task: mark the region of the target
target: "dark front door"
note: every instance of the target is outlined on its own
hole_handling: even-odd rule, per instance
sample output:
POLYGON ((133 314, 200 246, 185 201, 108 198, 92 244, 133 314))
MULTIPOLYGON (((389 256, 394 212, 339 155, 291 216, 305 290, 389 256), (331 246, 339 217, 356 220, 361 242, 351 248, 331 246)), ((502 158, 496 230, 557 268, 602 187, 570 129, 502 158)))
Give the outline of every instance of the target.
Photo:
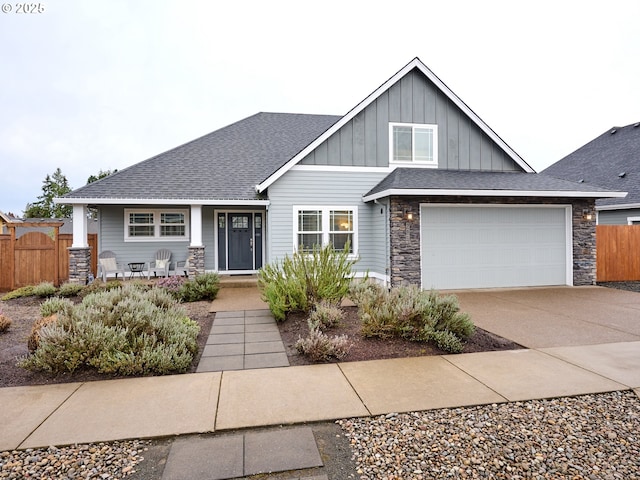
POLYGON ((248 213, 230 213, 228 217, 228 270, 251 270, 254 268, 253 261, 253 239, 252 214, 248 213))

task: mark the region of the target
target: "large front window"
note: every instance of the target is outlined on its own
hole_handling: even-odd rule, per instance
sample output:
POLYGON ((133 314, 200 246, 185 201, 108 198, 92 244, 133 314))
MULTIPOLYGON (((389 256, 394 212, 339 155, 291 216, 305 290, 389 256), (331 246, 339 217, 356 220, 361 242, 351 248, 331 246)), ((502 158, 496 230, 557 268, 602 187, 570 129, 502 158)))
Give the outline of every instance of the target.
POLYGON ((437 166, 437 125, 415 124, 391 124, 390 126, 390 161, 398 163, 417 163, 437 166))
POLYGON ((186 210, 168 210, 146 209, 125 209, 125 241, 173 240, 188 240, 188 224, 187 220, 188 216, 186 210))
POLYGON ((324 246, 330 243, 335 249, 343 249, 348 242, 350 253, 357 252, 357 209, 352 207, 294 207, 294 213, 297 226, 294 240, 296 249, 310 250, 315 246, 324 246))

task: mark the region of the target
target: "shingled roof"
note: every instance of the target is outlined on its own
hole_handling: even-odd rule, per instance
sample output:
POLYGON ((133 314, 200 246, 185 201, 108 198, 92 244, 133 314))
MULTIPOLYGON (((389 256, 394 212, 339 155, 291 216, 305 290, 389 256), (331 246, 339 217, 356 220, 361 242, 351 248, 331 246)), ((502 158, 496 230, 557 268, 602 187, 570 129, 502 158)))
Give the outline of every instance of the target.
POLYGON ((541 174, 520 172, 455 171, 451 170, 423 169, 413 168, 397 168, 364 196, 365 202, 392 195, 470 195, 505 196, 564 197, 596 197, 619 196, 622 192, 612 192, 602 188, 568 181, 541 174))
POLYGON ((116 200, 187 200, 191 201, 252 200, 259 199, 254 188, 342 117, 338 116, 276 113, 258 113, 185 144, 119 171, 107 177, 73 191, 64 196, 65 199, 89 199, 99 203, 116 200))
POLYGON ((613 127, 572 153, 545 169, 543 173, 558 178, 595 185, 608 189, 628 192, 628 196, 624 198, 602 199, 596 201, 596 206, 618 206, 640 204, 640 122, 622 127, 613 127))

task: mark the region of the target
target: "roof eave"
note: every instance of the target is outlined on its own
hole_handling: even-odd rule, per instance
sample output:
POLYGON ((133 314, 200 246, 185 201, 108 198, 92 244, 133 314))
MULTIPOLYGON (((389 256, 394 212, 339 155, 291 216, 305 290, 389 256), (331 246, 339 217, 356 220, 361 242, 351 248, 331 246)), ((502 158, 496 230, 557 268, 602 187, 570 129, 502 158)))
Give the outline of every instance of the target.
POLYGON ((526 190, 506 190, 484 189, 387 189, 370 195, 363 196, 363 201, 368 202, 391 196, 482 196, 505 197, 539 197, 543 198, 556 197, 587 198, 622 198, 626 196, 628 192, 609 192, 575 191, 551 190, 544 191, 526 190))
POLYGON ((596 206, 596 210, 601 211, 614 210, 639 209, 640 209, 640 203, 631 203, 627 204, 620 204, 610 205, 596 206))
POLYGON ((428 78, 486 134, 495 142, 527 173, 535 173, 535 170, 510 147, 483 121, 418 58, 415 58, 389 79, 333 125, 285 164, 255 187, 257 192, 261 193, 286 173, 291 168, 363 110, 400 79, 413 69, 417 68, 428 78))
POLYGON ((270 200, 252 199, 155 199, 133 198, 93 198, 87 197, 79 198, 53 198, 55 204, 80 205, 127 205, 131 204, 148 205, 178 205, 182 206, 193 205, 227 205, 250 206, 269 206, 270 200))

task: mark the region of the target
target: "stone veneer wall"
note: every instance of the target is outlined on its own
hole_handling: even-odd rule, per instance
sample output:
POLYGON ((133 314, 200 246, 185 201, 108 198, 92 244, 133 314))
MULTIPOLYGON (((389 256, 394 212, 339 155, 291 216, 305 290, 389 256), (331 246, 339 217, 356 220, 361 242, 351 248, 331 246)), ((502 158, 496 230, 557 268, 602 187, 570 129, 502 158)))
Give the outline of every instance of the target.
POLYGON ((79 247, 72 247, 68 249, 69 255, 69 283, 73 283, 83 285, 87 285, 89 277, 91 273, 91 248, 79 247))
POLYGON ((189 264, 188 273, 189 277, 193 277, 197 275, 205 273, 205 247, 194 247, 190 246, 188 249, 188 260, 189 264))
POLYGON ((407 284, 421 285, 420 236, 420 204, 427 203, 494 204, 568 204, 572 204, 573 258, 573 285, 593 285, 596 281, 595 199, 589 199, 509 197, 403 197, 393 196, 390 200, 390 242, 391 286, 407 284), (413 220, 405 220, 405 211, 410 211, 413 215, 413 220), (584 220, 584 213, 591 213, 592 220, 584 220))

